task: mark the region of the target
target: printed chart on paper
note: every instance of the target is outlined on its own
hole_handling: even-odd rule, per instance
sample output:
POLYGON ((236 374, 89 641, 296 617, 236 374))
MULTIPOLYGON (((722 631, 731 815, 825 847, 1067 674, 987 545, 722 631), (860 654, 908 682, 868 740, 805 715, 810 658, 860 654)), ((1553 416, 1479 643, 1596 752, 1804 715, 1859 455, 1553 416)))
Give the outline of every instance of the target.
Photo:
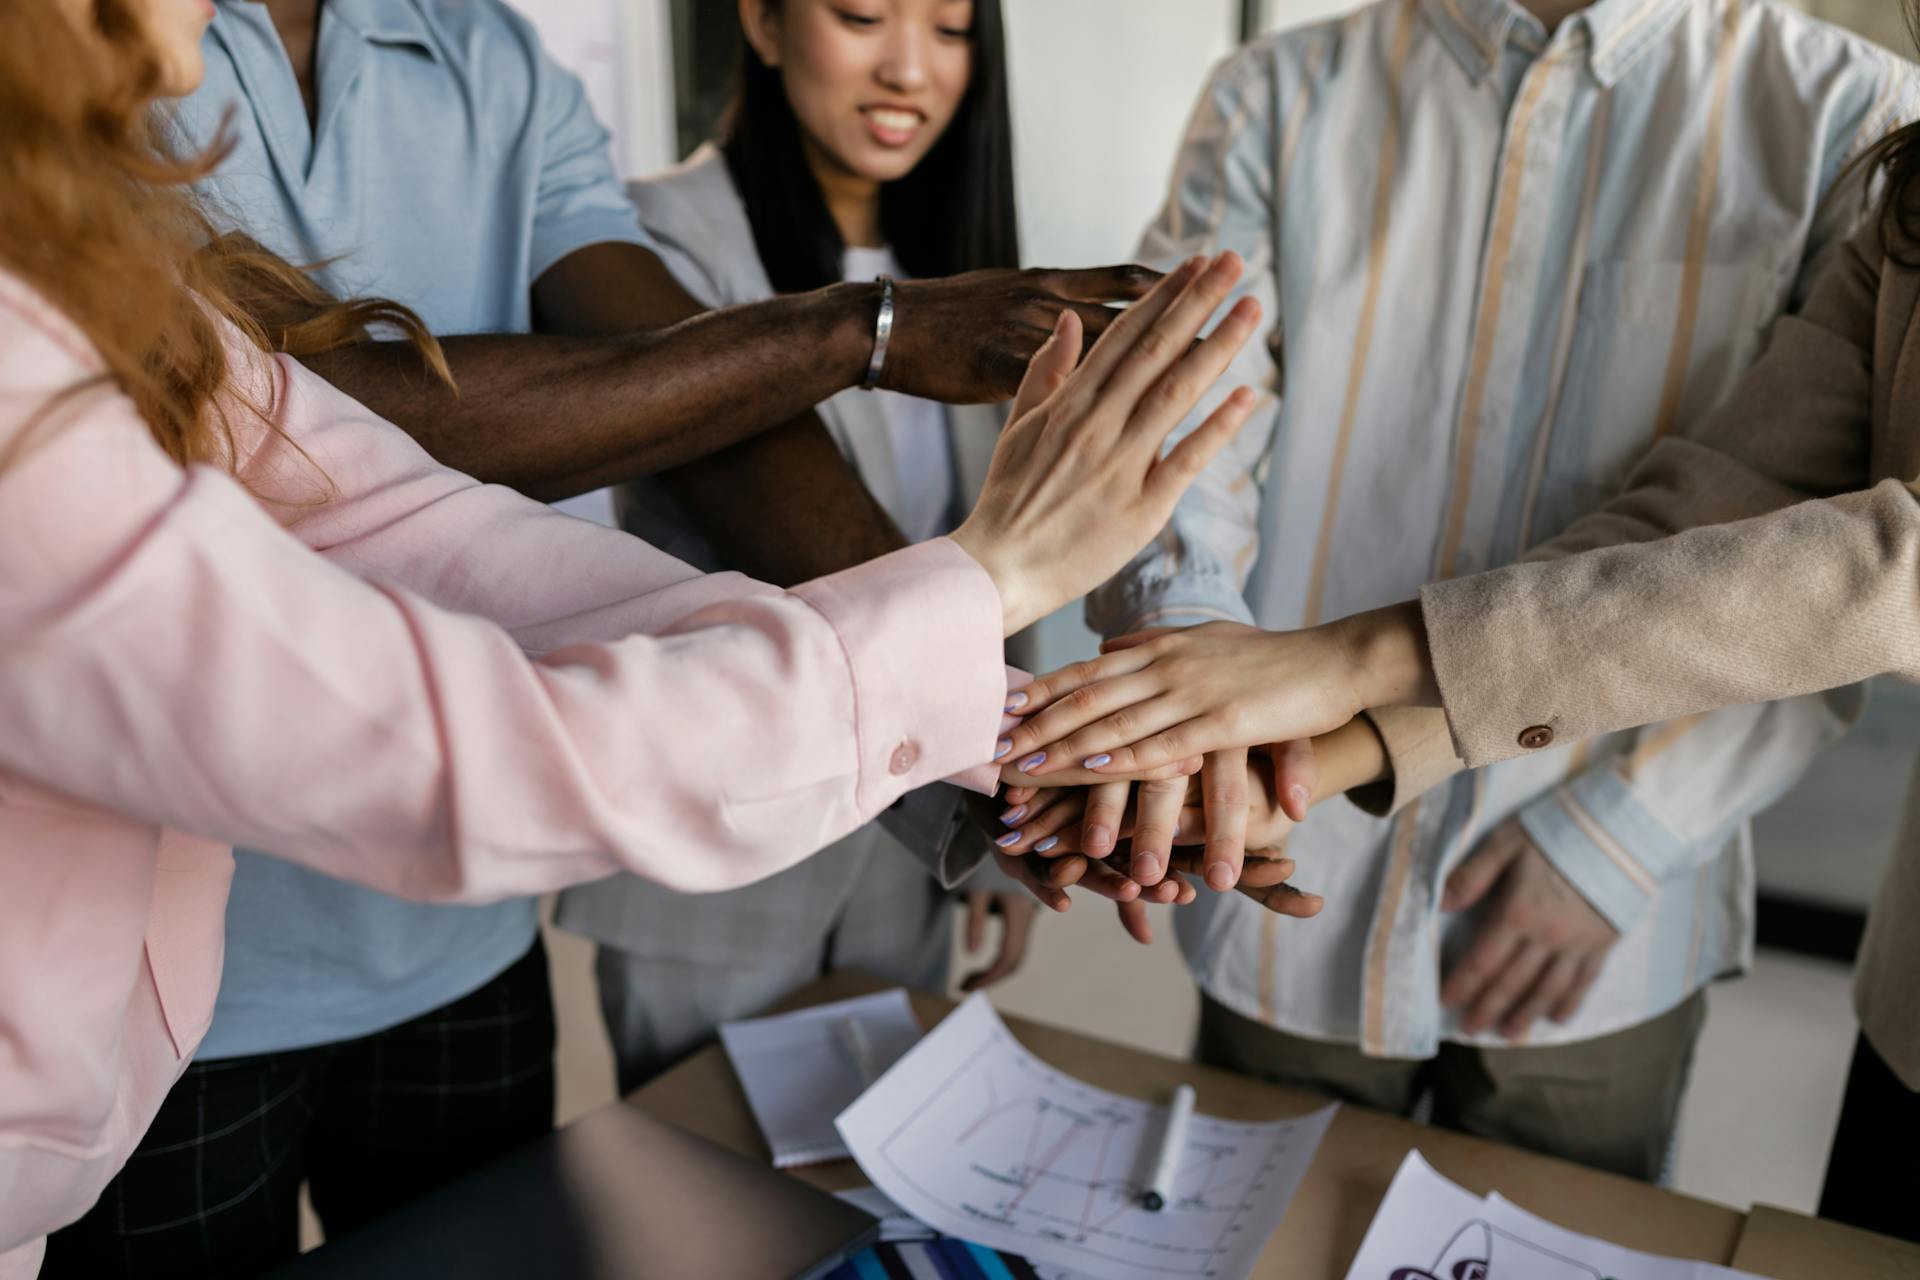
POLYGON ((1348 1280, 1757 1280, 1715 1264, 1644 1254, 1568 1230, 1525 1211, 1499 1195, 1476 1196, 1436 1173, 1417 1150, 1409 1153, 1389 1188, 1348 1275, 1348 1280))
POLYGON ((1150 1213, 1139 1203, 1165 1118, 1165 1109, 1098 1089, 1041 1063, 1017 1043, 983 997, 974 996, 939 1026, 838 1120, 842 1135, 869 1178, 911 1214, 943 1231, 1083 1273, 1119 1280, 1231 1280, 1248 1274, 1279 1222, 1335 1111, 1332 1107, 1293 1121, 1242 1124, 1195 1114, 1167 1208, 1150 1213))

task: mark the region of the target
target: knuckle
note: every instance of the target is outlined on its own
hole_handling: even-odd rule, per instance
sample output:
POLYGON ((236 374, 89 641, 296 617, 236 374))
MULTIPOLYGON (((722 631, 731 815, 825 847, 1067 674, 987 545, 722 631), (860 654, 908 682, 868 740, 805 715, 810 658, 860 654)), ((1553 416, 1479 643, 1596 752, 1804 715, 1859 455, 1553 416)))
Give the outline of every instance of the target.
POLYGON ((1087 715, 1093 713, 1098 703, 1098 696, 1093 685, 1089 684, 1077 688, 1063 700, 1062 705, 1064 709, 1077 715, 1087 715))
POLYGON ((1201 389, 1190 375, 1176 368, 1165 376, 1155 389, 1154 396, 1158 407, 1171 412, 1181 412, 1200 398, 1201 389))
POLYGON ((1173 342, 1167 333, 1159 328, 1151 328, 1143 334, 1136 345, 1133 353, 1134 363, 1157 366, 1169 360, 1173 353, 1173 342))
POLYGON ((1077 684, 1093 684, 1101 678, 1102 670, 1098 659, 1084 659, 1073 664, 1067 669, 1070 679, 1077 684))

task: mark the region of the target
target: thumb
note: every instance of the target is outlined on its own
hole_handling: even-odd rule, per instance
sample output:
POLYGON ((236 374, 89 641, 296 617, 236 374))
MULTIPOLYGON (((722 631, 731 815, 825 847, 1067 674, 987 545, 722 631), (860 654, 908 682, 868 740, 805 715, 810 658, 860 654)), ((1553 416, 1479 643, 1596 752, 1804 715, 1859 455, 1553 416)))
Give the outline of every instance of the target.
POLYGON ((1052 396, 1064 383, 1080 361, 1083 323, 1072 309, 1064 309, 1058 317, 1052 335, 1033 356, 1012 405, 1010 422, 1017 422, 1052 396))
POLYGON ((1300 823, 1305 821, 1314 796, 1318 793, 1320 773, 1315 747, 1310 739, 1298 739, 1270 747, 1274 770, 1276 794, 1282 809, 1293 822, 1300 823))
POLYGON ((1448 876, 1442 901, 1442 910, 1448 912, 1464 911, 1482 900, 1491 890, 1514 860, 1519 848, 1516 842, 1504 838, 1504 828, 1489 836, 1448 876))

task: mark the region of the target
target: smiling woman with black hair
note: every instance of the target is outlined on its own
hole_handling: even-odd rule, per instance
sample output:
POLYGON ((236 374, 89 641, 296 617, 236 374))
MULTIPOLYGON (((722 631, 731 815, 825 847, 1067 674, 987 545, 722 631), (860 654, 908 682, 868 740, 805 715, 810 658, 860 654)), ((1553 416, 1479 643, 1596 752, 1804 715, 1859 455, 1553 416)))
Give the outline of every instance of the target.
MULTIPOLYGON (((702 148, 682 166, 633 188, 643 224, 685 289, 708 306, 719 307, 880 277, 924 279, 1019 264, 1004 26, 999 0, 742 0, 740 58, 735 93, 715 143, 702 148)), ((950 900, 901 846, 981 839, 951 789, 936 788, 908 797, 894 812, 788 873, 746 890, 696 900, 627 875, 566 895, 560 922, 599 941, 601 996, 624 1087, 632 1087, 710 1037, 719 1023, 765 1007, 828 968, 858 967, 910 985, 944 986, 950 962, 950 900)), ((817 407, 820 416, 877 503, 911 543, 945 534, 978 491, 1005 414, 996 406, 953 408, 891 392, 850 390, 817 407)), ((727 568, 730 550, 704 541, 659 485, 643 481, 623 493, 624 527, 704 569, 727 568)), ((1005 921, 997 957, 969 985, 994 982, 1019 966, 1035 910, 1031 897, 1004 883, 967 894, 969 946, 979 949, 990 913, 1005 921)))

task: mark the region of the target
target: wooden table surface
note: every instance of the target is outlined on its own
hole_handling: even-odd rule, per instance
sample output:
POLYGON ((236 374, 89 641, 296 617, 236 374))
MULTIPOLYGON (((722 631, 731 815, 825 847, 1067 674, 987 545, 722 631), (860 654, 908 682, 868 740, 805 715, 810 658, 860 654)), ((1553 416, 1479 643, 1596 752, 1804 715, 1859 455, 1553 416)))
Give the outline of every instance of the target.
MULTIPOLYGON (((1748 1227, 1747 1216, 1730 1208, 1473 1137, 1417 1125, 1383 1113, 1343 1106, 1295 1199, 1254 1274, 1266 1280, 1342 1280, 1396 1169, 1416 1145, 1439 1172, 1477 1194, 1496 1191, 1531 1211, 1569 1228, 1639 1250, 1723 1264, 1731 1263, 1748 1227)), ((1177 1061, 1009 1016, 1005 1022, 1023 1045, 1052 1066, 1113 1092, 1161 1102, 1179 1082, 1195 1086, 1200 1112, 1235 1120, 1271 1120, 1303 1114, 1326 1104, 1326 1098, 1187 1062, 1177 1061)), ((736 1151, 771 1160, 725 1052, 714 1046, 694 1056, 628 1099, 630 1104, 736 1151)), ((781 1008, 818 1004, 884 989, 888 985, 862 975, 842 972, 810 985, 781 1008)), ((867 1181, 850 1160, 791 1171, 793 1175, 829 1191, 861 1186, 867 1181)), ((922 1025, 931 1028, 956 1006, 946 998, 915 992, 911 1000, 922 1025)), ((1779 1269, 1766 1273, 1782 1280, 1841 1280, 1833 1269, 1779 1269)), ((1882 1280, 1881 1272, 1858 1272, 1859 1280, 1882 1280)))
MULTIPOLYGON (((1748 1216, 1732 1264, 1737 1269, 1774 1280, 1913 1280, 1920 1276, 1920 1246, 1856 1230, 1838 1224, 1770 1206, 1757 1205, 1748 1216)), ((1913 1211, 1920 1216, 1920 1204, 1913 1211)), ((1901 1158, 1890 1152, 1889 1159, 1901 1158)))

